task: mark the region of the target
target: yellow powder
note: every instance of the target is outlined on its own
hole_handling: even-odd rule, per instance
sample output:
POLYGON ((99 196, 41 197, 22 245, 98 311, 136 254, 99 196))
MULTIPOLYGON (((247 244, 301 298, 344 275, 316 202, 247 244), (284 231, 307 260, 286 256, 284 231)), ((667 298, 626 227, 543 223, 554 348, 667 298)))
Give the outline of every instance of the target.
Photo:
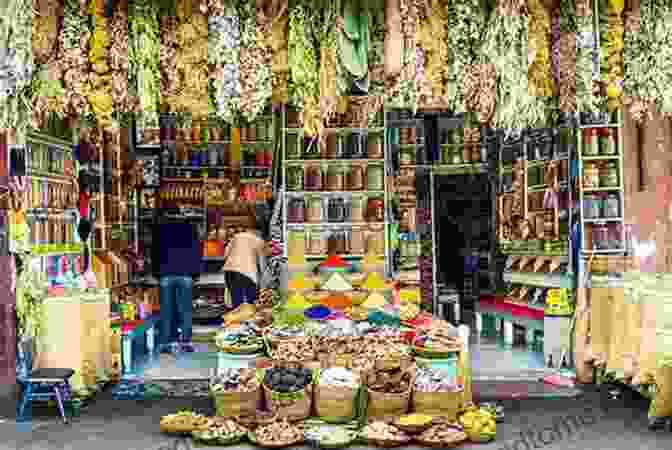
POLYGON ((288 300, 287 304, 287 308, 294 309, 306 309, 312 306, 305 298, 302 294, 294 293, 288 300))
POLYGON ((385 298, 381 293, 373 292, 367 299, 362 306, 363 306, 369 309, 383 308, 387 303, 385 298))
POLYGON ((381 289, 385 289, 385 283, 379 274, 375 272, 371 272, 368 276, 363 288, 370 290, 381 289))
POLYGON ((304 290, 308 288, 308 285, 303 275, 299 275, 293 279, 288 283, 288 286, 289 290, 304 290))
POLYGON ((288 260, 288 264, 291 265, 305 265, 306 263, 305 253, 300 254, 290 255, 289 254, 288 260))

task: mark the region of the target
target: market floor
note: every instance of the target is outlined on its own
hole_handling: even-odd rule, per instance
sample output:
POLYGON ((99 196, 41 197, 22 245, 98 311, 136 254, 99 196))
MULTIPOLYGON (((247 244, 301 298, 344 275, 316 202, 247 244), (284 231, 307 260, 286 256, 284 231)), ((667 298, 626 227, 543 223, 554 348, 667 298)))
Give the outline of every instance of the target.
MULTIPOLYGON (((512 400, 501 402, 505 409, 505 421, 498 426, 498 437, 494 443, 458 447, 488 450, 528 450, 542 448, 550 450, 621 449, 663 450, 672 448, 672 433, 662 431, 652 432, 647 429, 647 402, 634 392, 626 390, 618 399, 613 400, 600 391, 590 388, 582 396, 572 399, 546 399, 512 400), (548 429, 540 436, 530 438, 529 433, 539 432, 548 429), (528 436, 526 442, 517 443, 522 433, 528 436)), ((48 412, 35 411, 35 419, 26 431, 19 429, 14 421, 8 418, 4 422, 0 421, 0 449, 35 450, 90 450, 96 446, 134 450, 190 450, 191 446, 177 445, 175 440, 159 433, 158 422, 161 416, 186 407, 202 413, 212 413, 209 400, 168 399, 152 402, 141 402, 112 400, 109 392, 104 392, 96 401, 82 411, 82 416, 69 425, 63 425, 52 410, 48 412)), ((231 448, 251 448, 243 446, 231 448)))

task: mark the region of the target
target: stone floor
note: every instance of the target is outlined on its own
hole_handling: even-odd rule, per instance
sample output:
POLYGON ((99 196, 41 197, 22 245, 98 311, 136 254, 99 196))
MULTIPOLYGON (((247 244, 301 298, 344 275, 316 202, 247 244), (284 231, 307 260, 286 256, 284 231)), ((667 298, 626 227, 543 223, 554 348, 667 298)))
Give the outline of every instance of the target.
MULTIPOLYGON (((465 445, 458 448, 488 450, 529 450, 542 448, 550 450, 628 450, 632 449, 661 450, 672 448, 672 432, 652 432, 647 429, 647 402, 634 392, 626 391, 617 399, 612 399, 599 390, 589 388, 579 398, 543 400, 537 399, 503 401, 506 421, 498 426, 498 438, 493 444, 465 445)), ((32 422, 19 427, 9 414, 0 420, 0 449, 33 450, 89 450, 97 446, 134 450, 191 450, 191 446, 159 433, 158 424, 161 416, 185 408, 208 414, 213 413, 210 399, 166 399, 155 401, 113 401, 108 392, 103 392, 97 400, 82 411, 81 416, 66 426, 58 420, 54 408, 47 410, 35 410, 32 422)), ((242 445, 231 449, 246 449, 251 447, 242 445)), ((364 448, 355 446, 353 450, 364 448)))

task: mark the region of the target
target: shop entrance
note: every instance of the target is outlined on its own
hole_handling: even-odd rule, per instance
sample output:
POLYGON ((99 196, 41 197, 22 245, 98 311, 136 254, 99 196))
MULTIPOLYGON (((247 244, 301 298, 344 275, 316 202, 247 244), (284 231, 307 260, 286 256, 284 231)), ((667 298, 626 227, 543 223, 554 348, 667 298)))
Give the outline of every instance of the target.
POLYGON ((470 340, 471 363, 475 378, 508 377, 518 379, 538 377, 544 371, 543 340, 544 321, 517 317, 491 311, 486 307, 496 294, 506 291, 502 275, 507 258, 497 258, 496 245, 493 187, 484 167, 482 172, 458 175, 434 173, 434 223, 436 262, 436 289, 440 313, 453 323, 465 324, 473 331, 470 340), (506 344, 505 333, 513 335, 513 344, 506 344))

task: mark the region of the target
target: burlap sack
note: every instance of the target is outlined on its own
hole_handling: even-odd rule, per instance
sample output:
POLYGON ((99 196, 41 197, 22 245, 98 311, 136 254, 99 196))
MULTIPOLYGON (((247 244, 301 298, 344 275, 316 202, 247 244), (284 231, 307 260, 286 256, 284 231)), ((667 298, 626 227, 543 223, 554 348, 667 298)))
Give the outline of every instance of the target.
POLYGON ((286 418, 289 420, 303 420, 310 416, 312 405, 313 387, 310 383, 304 390, 288 395, 289 394, 275 392, 266 386, 263 386, 266 403, 270 411, 277 415, 280 418, 286 418))
POLYGON ((609 353, 610 343, 612 335, 611 330, 611 305, 613 301, 612 289, 604 287, 595 287, 590 289, 590 347, 592 354, 595 359, 595 365, 600 366, 605 364, 609 359, 609 353))
POLYGON ((640 347, 641 351, 639 361, 639 366, 637 375, 633 378, 633 383, 638 384, 651 384, 654 380, 655 374, 658 367, 658 341, 656 332, 657 328, 657 317, 658 311, 657 298, 655 294, 655 287, 657 279, 653 274, 642 273, 640 278, 641 286, 641 303, 642 321, 640 347))
POLYGON ((407 413, 409 409, 413 382, 406 393, 392 394, 377 392, 367 388, 369 402, 367 411, 369 420, 392 420, 407 413))
POLYGON ((628 379, 635 376, 639 368, 642 325, 642 312, 640 295, 637 289, 632 283, 632 277, 629 273, 625 275, 626 285, 624 289, 624 311, 622 316, 627 332, 627 338, 624 342, 623 359, 624 378, 628 379))
POLYGON ((356 404, 359 388, 355 388, 339 386, 318 385, 315 389, 314 401, 315 411, 319 418, 328 422, 341 423, 350 421, 356 416, 356 404))
POLYGON ((260 385, 256 390, 249 392, 211 393, 215 403, 216 415, 220 417, 236 417, 256 414, 259 403, 263 400, 263 392, 260 385))
POLYGON ((660 367, 655 372, 656 393, 649 410, 649 417, 672 417, 672 367, 660 367))

